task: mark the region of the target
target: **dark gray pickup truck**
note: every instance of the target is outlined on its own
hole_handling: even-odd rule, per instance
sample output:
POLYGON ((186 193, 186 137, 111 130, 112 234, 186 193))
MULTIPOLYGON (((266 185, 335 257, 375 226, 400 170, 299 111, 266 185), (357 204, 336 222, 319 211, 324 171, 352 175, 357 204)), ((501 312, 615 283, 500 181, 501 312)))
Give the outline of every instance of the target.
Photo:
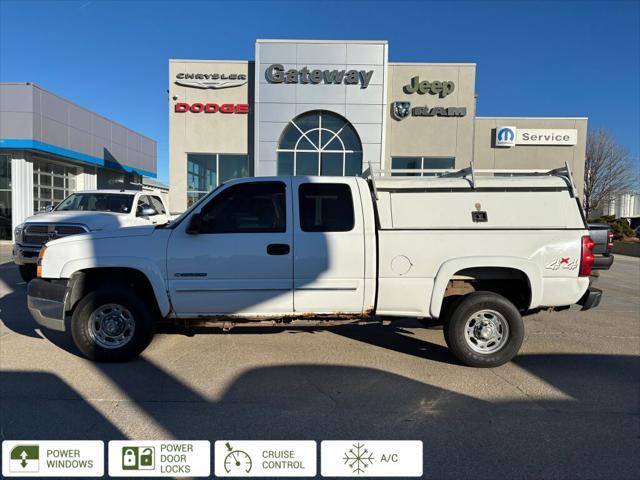
POLYGON ((589 224, 588 226, 590 237, 595 243, 593 251, 595 259, 592 269, 595 270, 606 270, 610 268, 613 262, 614 257, 611 253, 613 246, 613 232, 610 226, 606 224, 589 224))

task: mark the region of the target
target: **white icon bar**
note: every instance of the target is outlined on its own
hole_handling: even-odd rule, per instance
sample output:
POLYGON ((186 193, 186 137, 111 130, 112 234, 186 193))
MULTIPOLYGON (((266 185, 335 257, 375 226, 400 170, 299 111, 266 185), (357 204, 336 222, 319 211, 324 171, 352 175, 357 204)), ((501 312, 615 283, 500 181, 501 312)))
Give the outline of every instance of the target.
POLYGON ((326 477, 421 477, 423 473, 423 441, 353 440, 351 441, 321 441, 321 476, 326 477))
POLYGON ((224 440, 215 442, 214 465, 216 477, 315 477, 317 470, 317 445, 315 441, 270 441, 248 440, 224 440))
POLYGON ((109 475, 115 477, 210 477, 210 450, 211 446, 209 441, 149 440, 130 440, 126 441, 108 441, 108 463, 109 475))
POLYGON ((4 440, 2 444, 2 477, 102 477, 104 473, 104 442, 98 441, 11 440, 4 440))

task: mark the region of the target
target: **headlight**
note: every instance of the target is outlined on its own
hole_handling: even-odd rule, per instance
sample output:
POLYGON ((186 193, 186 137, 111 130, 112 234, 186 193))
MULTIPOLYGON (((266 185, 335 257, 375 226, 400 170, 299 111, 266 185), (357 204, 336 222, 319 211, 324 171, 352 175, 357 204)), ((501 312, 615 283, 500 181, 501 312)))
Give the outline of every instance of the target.
POLYGON ((20 243, 22 240, 22 235, 24 228, 24 224, 18 224, 14 229, 14 235, 15 243, 20 243))
POLYGON ((46 245, 44 245, 40 250, 37 262, 37 271, 36 273, 38 278, 42 278, 42 264, 44 257, 44 255, 47 249, 46 245))

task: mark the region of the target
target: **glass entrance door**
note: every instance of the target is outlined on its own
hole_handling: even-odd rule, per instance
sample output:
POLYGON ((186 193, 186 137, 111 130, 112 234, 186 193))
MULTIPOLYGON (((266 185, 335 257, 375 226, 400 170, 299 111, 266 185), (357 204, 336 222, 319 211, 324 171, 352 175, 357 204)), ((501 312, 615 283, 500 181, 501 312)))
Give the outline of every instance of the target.
POLYGON ((6 154, 4 155, 0 155, 0 240, 10 240, 12 237, 12 220, 11 187, 11 156, 6 154))

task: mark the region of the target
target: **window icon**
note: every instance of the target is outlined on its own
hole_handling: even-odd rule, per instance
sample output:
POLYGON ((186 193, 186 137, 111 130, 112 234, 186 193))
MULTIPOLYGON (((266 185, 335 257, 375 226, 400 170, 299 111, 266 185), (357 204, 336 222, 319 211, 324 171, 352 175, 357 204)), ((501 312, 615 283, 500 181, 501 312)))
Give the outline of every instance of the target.
POLYGON ((10 462, 9 471, 18 473, 25 472, 39 472, 39 445, 17 445, 10 451, 10 462))
POLYGON ((153 470, 155 467, 155 449, 152 447, 137 447, 127 446, 122 448, 122 470, 153 470))

